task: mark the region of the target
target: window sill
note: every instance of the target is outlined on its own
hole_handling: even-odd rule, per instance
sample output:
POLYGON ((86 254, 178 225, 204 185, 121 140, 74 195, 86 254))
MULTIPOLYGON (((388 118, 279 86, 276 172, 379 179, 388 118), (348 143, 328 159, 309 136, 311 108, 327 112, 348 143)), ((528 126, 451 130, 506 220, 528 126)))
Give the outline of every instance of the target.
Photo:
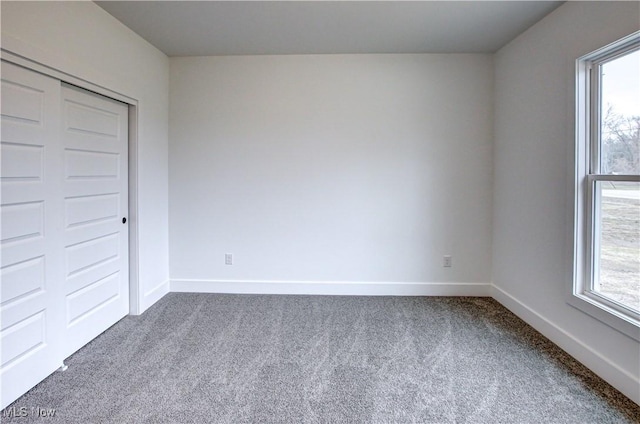
POLYGON ((596 299, 586 294, 581 294, 572 293, 568 295, 567 303, 579 310, 606 324, 607 325, 633 339, 640 342, 640 322, 632 317, 626 315, 617 310, 606 305, 600 302, 596 299))

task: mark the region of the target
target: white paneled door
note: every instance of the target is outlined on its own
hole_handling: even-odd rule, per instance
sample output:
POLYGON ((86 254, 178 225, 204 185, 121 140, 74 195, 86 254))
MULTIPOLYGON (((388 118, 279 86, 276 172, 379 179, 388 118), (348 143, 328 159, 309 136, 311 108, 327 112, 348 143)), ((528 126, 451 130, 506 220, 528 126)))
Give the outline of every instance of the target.
POLYGON ((74 87, 62 85, 62 142, 64 153, 64 166, 62 170, 64 206, 64 248, 65 280, 64 284, 65 326, 66 331, 64 349, 65 358, 101 333, 128 313, 128 225, 126 221, 128 206, 128 107, 124 104, 74 87))
POLYGON ((60 81, 2 61, 0 199, 0 408, 3 408, 61 366, 63 360, 128 313, 128 223, 122 221, 127 217, 128 201, 127 156, 128 108, 125 104, 79 89, 63 85, 60 81))
POLYGON ((60 331, 63 313, 61 280, 63 259, 60 243, 62 239, 61 216, 61 188, 56 170, 62 168, 62 156, 58 144, 61 87, 58 81, 3 62, 1 70, 1 156, 0 167, 1 189, 0 196, 1 224, 0 317, 1 321, 0 340, 1 367, 0 371, 2 406, 19 396, 59 367, 63 359, 60 355, 60 331))

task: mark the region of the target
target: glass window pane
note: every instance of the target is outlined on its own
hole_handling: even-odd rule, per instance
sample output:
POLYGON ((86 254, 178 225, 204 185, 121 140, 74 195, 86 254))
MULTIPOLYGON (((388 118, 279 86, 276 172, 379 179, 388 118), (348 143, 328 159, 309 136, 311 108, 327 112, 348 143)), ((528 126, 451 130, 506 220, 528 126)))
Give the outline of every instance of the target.
POLYGON ((602 295, 633 309, 640 311, 640 182, 615 182, 597 181, 595 189, 596 195, 596 208, 595 212, 596 220, 596 230, 594 258, 596 266, 594 283, 592 289, 602 295))
POLYGON ((601 65, 601 139, 600 174, 640 174, 640 51, 635 51, 605 63, 601 65))

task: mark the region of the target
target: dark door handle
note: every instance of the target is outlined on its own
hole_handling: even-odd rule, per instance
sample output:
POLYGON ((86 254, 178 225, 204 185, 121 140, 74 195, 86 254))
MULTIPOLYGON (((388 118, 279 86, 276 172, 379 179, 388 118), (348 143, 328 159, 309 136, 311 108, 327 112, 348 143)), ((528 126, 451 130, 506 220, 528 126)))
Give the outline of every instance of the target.
POLYGON ((122 219, 122 223, 125 224, 127 220, 126 217, 123 217, 122 219))

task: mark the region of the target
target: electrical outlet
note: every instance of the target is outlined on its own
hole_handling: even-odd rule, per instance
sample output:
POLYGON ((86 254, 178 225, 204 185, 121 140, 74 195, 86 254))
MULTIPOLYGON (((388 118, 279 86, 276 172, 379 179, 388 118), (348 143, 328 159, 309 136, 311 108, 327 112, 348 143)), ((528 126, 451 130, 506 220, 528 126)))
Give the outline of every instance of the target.
POLYGON ((225 256, 225 265, 233 265, 233 254, 230 253, 226 253, 225 256))
POLYGON ((443 256, 443 267, 452 267, 452 256, 448 255, 444 255, 446 256, 443 256))

